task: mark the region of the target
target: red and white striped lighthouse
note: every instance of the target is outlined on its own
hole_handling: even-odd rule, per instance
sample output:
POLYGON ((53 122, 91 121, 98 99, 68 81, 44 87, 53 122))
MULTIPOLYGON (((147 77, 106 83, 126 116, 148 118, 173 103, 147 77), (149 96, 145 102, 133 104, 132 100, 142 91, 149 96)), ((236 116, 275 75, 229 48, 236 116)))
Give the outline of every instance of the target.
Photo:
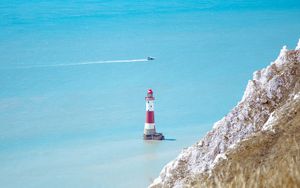
POLYGON ((163 133, 156 133, 155 123, 154 116, 154 102, 155 98, 154 98, 152 89, 149 89, 147 92, 147 96, 145 97, 146 105, 146 119, 144 129, 144 139, 147 140, 163 140, 164 138, 165 137, 161 134, 163 133))
POLYGON ((153 91, 150 89, 149 89, 145 98, 146 104, 146 118, 144 130, 144 134, 147 135, 152 135, 156 133, 154 117, 154 101, 155 99, 153 95, 153 91))

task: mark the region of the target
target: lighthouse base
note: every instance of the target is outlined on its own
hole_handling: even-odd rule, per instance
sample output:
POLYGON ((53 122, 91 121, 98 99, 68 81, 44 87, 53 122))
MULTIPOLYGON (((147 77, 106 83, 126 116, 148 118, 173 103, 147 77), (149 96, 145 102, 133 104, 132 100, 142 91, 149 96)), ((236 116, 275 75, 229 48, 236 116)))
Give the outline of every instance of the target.
POLYGON ((153 133, 155 134, 148 135, 144 134, 143 136, 144 140, 164 140, 165 139, 163 134, 161 133, 153 133))

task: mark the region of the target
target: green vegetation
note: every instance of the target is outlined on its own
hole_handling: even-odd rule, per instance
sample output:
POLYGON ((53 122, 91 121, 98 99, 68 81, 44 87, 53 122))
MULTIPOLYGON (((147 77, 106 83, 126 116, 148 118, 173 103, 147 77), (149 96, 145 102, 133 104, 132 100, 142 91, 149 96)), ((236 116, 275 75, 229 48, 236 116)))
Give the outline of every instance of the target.
POLYGON ((194 179, 190 184, 193 187, 232 187, 243 188, 247 187, 256 188, 282 187, 287 188, 300 187, 300 107, 299 99, 297 102, 292 101, 276 114, 277 119, 272 125, 274 131, 267 131, 259 132, 239 144, 236 148, 226 153, 227 160, 221 161, 212 172, 211 176, 205 175, 194 179))

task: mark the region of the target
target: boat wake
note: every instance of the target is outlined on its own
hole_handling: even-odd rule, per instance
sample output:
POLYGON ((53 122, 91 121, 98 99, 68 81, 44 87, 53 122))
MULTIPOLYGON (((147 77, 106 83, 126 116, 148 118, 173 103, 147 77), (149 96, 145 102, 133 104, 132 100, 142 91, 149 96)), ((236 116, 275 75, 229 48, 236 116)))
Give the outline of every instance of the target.
POLYGON ((32 68, 55 67, 59 67, 76 66, 86 65, 101 64, 107 64, 124 63, 134 63, 143 62, 147 62, 150 60, 148 59, 131 59, 127 60, 116 60, 98 61, 90 61, 74 63, 70 63, 56 64, 50 64, 40 65, 20 66, 12 68, 13 69, 28 69, 32 68))

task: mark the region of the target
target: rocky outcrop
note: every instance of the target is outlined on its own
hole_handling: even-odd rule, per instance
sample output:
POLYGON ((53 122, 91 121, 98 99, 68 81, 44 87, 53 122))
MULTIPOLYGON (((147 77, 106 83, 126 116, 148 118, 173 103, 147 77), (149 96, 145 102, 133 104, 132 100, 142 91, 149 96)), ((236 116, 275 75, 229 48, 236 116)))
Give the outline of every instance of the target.
POLYGON ((286 105, 288 101, 299 100, 300 96, 300 40, 295 50, 288 50, 286 46, 283 47, 277 59, 264 69, 254 72, 253 79, 249 81, 241 101, 223 118, 214 124, 212 131, 208 132, 204 138, 192 146, 182 151, 180 155, 174 160, 167 164, 162 170, 160 174, 149 187, 189 187, 194 180, 201 176, 209 176, 216 166, 222 161, 227 160, 227 153, 237 149, 239 143, 248 139, 255 134, 264 131, 274 129, 273 125, 276 120, 276 114, 286 105))

